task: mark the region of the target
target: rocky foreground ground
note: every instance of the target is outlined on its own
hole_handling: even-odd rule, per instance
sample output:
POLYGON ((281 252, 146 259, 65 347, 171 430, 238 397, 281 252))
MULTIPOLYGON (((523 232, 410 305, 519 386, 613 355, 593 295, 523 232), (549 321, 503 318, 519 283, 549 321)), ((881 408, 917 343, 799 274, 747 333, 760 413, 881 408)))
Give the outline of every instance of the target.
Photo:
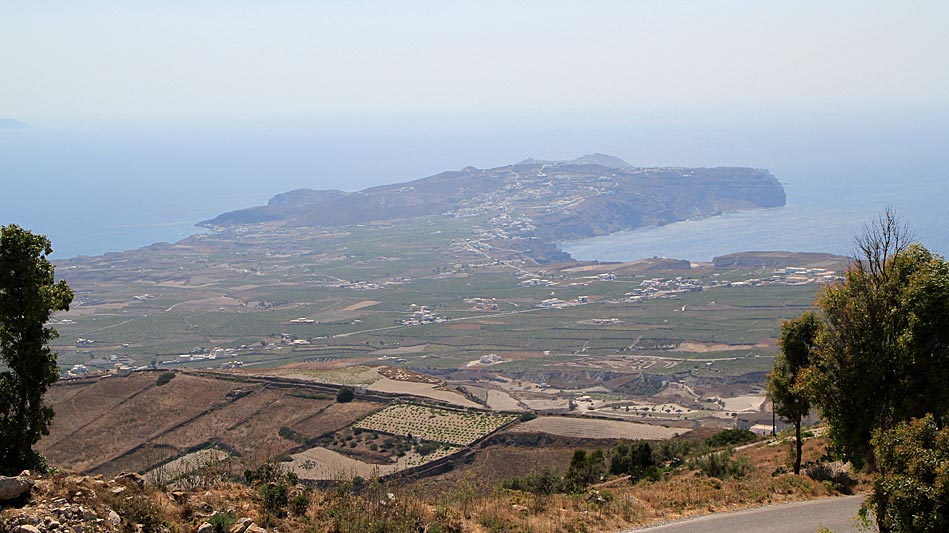
POLYGON ((27 471, 16 477, 0 477, 0 533, 41 533, 170 532, 180 530, 180 526, 168 527, 162 516, 173 511, 183 519, 179 524, 193 524, 185 531, 241 533, 262 533, 268 530, 256 524, 254 518, 240 516, 240 510, 230 508, 218 510, 212 502, 214 494, 209 491, 202 493, 176 491, 165 493, 146 488, 143 478, 136 474, 126 474, 110 479, 100 476, 85 476, 58 474, 36 476, 27 471))

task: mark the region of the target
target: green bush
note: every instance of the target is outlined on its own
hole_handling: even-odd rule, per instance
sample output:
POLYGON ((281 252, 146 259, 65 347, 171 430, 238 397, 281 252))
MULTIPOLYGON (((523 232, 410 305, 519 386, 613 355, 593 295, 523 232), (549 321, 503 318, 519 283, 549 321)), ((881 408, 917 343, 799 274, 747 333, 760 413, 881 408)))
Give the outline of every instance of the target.
POLYGON ((292 514, 299 516, 304 516, 310 504, 309 491, 305 490, 292 497, 289 501, 289 509, 292 514))
POLYGON ((659 470, 650 444, 645 441, 638 441, 630 444, 622 443, 610 450, 610 473, 616 475, 628 475, 634 483, 642 479, 657 479, 659 475, 659 470))
POLYGON ((725 480, 723 479, 735 478, 739 479, 744 477, 751 472, 752 467, 749 460, 745 457, 733 458, 734 452, 730 449, 724 451, 711 453, 693 458, 689 463, 692 468, 700 471, 707 476, 725 480))
POLYGON ((439 443, 431 442, 423 442, 415 447, 416 452, 423 456, 429 455, 437 451, 440 447, 439 443))
POLYGON ((606 471, 605 458, 603 451, 598 449, 588 454, 585 450, 579 449, 574 451, 568 470, 564 478, 565 488, 572 492, 578 492, 591 484, 601 480, 606 471))
POLYGON ((564 492, 564 488, 563 481, 561 477, 553 473, 548 466, 540 470, 532 472, 522 477, 517 477, 504 481, 500 484, 501 488, 532 493, 536 495, 548 495, 556 493, 564 492))
POLYGON ((209 517, 208 521, 213 527, 214 533, 227 533, 232 526, 237 522, 237 518, 233 514, 218 512, 209 517))
POLYGON ((355 395, 354 390, 350 387, 342 387, 338 392, 335 400, 339 403, 346 403, 354 401, 355 395))
POLYGON ((872 441, 879 468, 874 476, 873 491, 864 503, 860 514, 865 520, 872 511, 880 531, 904 532, 926 532, 949 531, 949 480, 946 475, 949 464, 949 427, 939 428, 931 414, 922 418, 904 422, 885 432, 877 431, 872 441))
POLYGON ((170 382, 176 375, 177 373, 168 371, 160 374, 156 381, 156 386, 160 387, 170 382))
POLYGON ((706 439, 706 444, 712 448, 717 448, 729 446, 735 446, 752 442, 758 439, 758 436, 750 430, 736 428, 723 430, 706 439))
POLYGON ((264 511, 278 517, 282 517, 286 515, 286 509, 289 502, 288 487, 286 483, 282 482, 272 482, 261 486, 258 490, 258 496, 264 511))

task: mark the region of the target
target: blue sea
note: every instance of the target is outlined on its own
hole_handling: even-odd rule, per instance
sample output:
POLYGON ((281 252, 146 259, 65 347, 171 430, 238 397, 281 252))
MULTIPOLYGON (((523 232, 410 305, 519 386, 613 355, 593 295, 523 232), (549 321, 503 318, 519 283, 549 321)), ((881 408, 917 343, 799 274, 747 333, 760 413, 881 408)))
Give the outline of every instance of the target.
POLYGON ((272 195, 298 188, 357 190, 370 186, 409 180, 469 165, 486 168, 508 164, 525 158, 566 159, 593 152, 610 153, 640 166, 748 166, 768 169, 784 183, 789 198, 787 207, 731 213, 563 244, 576 259, 625 260, 656 256, 703 260, 734 251, 755 250, 817 251, 847 254, 863 224, 890 206, 906 219, 920 241, 943 254, 949 252, 949 149, 949 112, 919 109, 886 112, 830 110, 698 113, 643 112, 594 116, 544 115, 335 117, 330 119, 158 120, 147 121, 43 120, 15 117, 33 126, 27 130, 0 130, 0 224, 15 223, 51 237, 55 259, 139 248, 155 242, 172 242, 201 231, 195 224, 223 212, 265 203, 272 195))
POLYGON ((578 260, 628 261, 646 257, 667 257, 702 261, 733 252, 771 250, 822 252, 852 256, 856 236, 862 232, 865 224, 874 220, 889 206, 904 219, 915 238, 930 248, 943 254, 949 251, 949 188, 943 179, 918 177, 905 183, 884 182, 869 190, 854 190, 816 183, 801 185, 787 182, 788 204, 784 207, 738 211, 654 227, 625 231, 605 236, 563 243, 562 248, 578 260))

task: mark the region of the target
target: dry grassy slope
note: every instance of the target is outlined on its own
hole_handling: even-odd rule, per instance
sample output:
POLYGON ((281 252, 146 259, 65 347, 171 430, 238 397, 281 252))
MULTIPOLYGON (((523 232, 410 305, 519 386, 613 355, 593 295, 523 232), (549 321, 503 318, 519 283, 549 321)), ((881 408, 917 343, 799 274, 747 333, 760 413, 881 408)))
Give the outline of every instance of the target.
POLYGON ((50 432, 36 447, 55 465, 71 471, 111 474, 123 471, 142 471, 185 450, 213 441, 236 451, 247 465, 253 466, 296 445, 278 435, 280 427, 289 426, 309 436, 340 428, 379 406, 362 401, 338 407, 331 399, 314 399, 291 396, 292 390, 270 390, 262 385, 180 374, 162 387, 156 386, 157 373, 136 373, 130 376, 62 383, 54 386, 48 395, 48 400, 57 413, 50 432), (251 392, 232 401, 227 398, 227 393, 237 388, 251 392))

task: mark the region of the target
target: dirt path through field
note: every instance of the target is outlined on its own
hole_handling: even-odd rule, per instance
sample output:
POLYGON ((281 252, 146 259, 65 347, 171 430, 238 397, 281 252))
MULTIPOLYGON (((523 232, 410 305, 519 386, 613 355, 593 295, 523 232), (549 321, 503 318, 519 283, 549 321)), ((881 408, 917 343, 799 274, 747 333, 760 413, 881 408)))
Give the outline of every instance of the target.
POLYGON ((346 307, 340 311, 356 311, 364 308, 373 306, 378 304, 382 302, 370 300, 364 300, 366 301, 359 302, 346 307))

